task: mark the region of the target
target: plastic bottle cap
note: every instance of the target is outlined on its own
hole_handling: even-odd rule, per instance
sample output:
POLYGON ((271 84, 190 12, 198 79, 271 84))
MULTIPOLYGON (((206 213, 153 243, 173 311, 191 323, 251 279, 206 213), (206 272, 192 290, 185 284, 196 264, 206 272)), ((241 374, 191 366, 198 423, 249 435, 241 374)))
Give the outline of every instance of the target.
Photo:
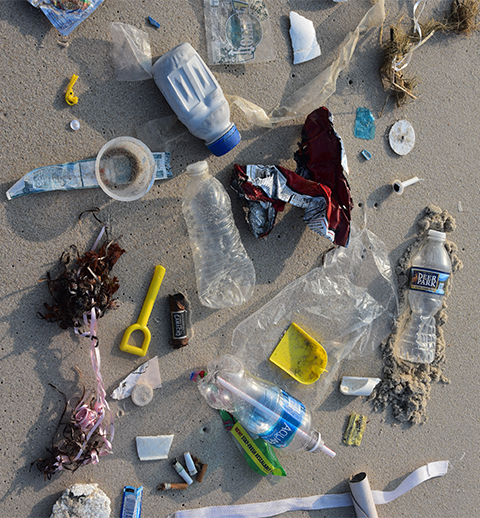
POLYGON ((80 122, 77 120, 75 119, 70 122, 70 126, 72 130, 76 131, 80 129, 80 122))
POLYGON ((189 176, 196 176, 201 174, 208 173, 209 169, 208 165, 206 161, 200 161, 195 163, 188 166, 187 167, 186 171, 189 176))
POLYGON ((446 239, 446 233, 438 231, 433 230, 429 230, 428 233, 428 237, 434 240, 441 241, 445 241, 446 239))
POLYGON ((234 123, 231 128, 221 137, 212 143, 207 144, 208 149, 216 156, 222 156, 230 151, 240 142, 241 138, 240 134, 234 123))

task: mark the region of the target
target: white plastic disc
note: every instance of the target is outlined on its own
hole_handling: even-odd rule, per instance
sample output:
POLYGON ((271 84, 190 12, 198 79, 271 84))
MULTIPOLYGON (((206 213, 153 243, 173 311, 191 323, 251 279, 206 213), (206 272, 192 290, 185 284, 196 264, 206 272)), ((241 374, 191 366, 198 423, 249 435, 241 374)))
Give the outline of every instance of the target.
POLYGON ((153 389, 149 385, 141 384, 136 384, 131 393, 131 398, 134 404, 138 406, 144 406, 148 404, 153 398, 153 389))
POLYGON ((77 120, 75 119, 70 122, 70 126, 72 130, 76 131, 80 129, 80 122, 77 120))
POLYGON ((415 144, 415 133, 411 124, 405 120, 400 120, 393 125, 389 134, 389 143, 394 152, 400 155, 406 155, 412 150, 415 144))

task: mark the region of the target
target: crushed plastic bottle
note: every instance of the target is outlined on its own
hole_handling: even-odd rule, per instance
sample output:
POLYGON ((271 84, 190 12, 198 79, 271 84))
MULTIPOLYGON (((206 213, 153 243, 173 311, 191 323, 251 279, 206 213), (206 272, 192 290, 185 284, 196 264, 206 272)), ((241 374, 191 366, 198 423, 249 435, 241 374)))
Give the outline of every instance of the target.
POLYGON ((446 234, 441 232, 429 229, 427 240, 417 254, 413 257, 410 275, 410 284, 408 292, 408 300, 412 313, 410 320, 401 334, 397 348, 397 355, 403 359, 415 363, 430 363, 434 360, 436 351, 436 331, 435 314, 441 309, 446 287, 451 271, 451 262, 450 257, 444 245, 446 234))
POLYGON ((253 264, 243 245, 233 218, 230 199, 223 185, 215 178, 209 174, 208 164, 203 161, 187 166, 189 180, 184 193, 182 207, 188 230, 192 250, 200 302, 207 307, 216 308, 234 307, 244 303, 252 296, 255 284, 255 272, 253 264))
POLYGON ((240 142, 240 135, 235 125, 230 120, 230 109, 220 86, 212 73, 193 47, 188 42, 179 45, 158 59, 151 70, 156 84, 179 119, 189 130, 195 136, 205 141, 208 148, 215 156, 221 156, 227 153, 240 142))
POLYGON ((225 355, 217 361, 211 362, 208 366, 207 375, 197 382, 197 386, 209 405, 214 408, 228 411, 241 423, 246 430, 258 436, 275 447, 294 452, 303 450, 309 452, 322 451, 332 457, 336 455, 333 451, 326 447, 320 433, 312 427, 311 414, 301 402, 274 384, 257 378, 245 371, 242 362, 232 355, 225 355))

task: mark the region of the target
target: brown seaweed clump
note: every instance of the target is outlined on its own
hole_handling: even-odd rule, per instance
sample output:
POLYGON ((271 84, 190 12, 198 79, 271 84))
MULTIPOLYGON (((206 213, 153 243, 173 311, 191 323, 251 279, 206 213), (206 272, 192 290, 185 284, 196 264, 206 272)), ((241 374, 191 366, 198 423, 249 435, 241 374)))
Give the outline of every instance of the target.
POLYGON ((417 98, 414 92, 420 81, 417 77, 405 75, 406 66, 414 50, 424 43, 436 32, 449 33, 453 32, 459 34, 469 36, 478 28, 477 18, 479 10, 480 0, 453 0, 449 13, 445 14, 442 20, 431 19, 425 24, 419 23, 422 36, 422 40, 413 23, 408 31, 404 30, 401 25, 401 19, 396 26, 390 26, 390 39, 382 45, 383 53, 383 59, 380 69, 380 73, 384 89, 389 91, 389 95, 393 93, 398 107, 417 98))
POLYGON ((401 422, 408 422, 414 424, 419 424, 425 420, 426 409, 433 383, 440 381, 448 384, 448 380, 443 373, 446 360, 445 351, 445 341, 442 327, 446 321, 446 300, 451 290, 453 274, 462 268, 463 264, 459 258, 456 245, 448 240, 445 245, 452 261, 452 275, 447 286, 442 308, 435 317, 436 323, 437 347, 434 361, 430 364, 415 364, 398 359, 395 354, 395 347, 398 330, 402 329, 404 320, 409 317, 409 310, 406 296, 408 288, 410 264, 413 257, 423 242, 425 236, 429 229, 450 233, 455 229, 455 222, 452 216, 447 212, 433 206, 428 206, 424 211, 422 216, 418 223, 419 233, 419 238, 408 248, 396 267, 399 289, 399 318, 396 323, 394 332, 381 347, 384 361, 383 381, 378 385, 370 398, 376 410, 384 410, 387 406, 391 406, 395 419, 401 422))
POLYGON ((70 327, 79 328, 85 323, 84 316, 89 314, 92 308, 96 309, 97 317, 103 316, 106 310, 115 307, 116 302, 112 297, 119 288, 118 279, 109 275, 114 265, 125 251, 116 242, 109 242, 103 244, 98 251, 92 250, 79 257, 75 247, 71 247, 70 251, 63 253, 60 260, 63 270, 62 274, 53 280, 48 272, 47 279, 49 290, 53 300, 52 305, 45 303, 48 313, 40 315, 50 322, 57 322, 61 329, 66 329, 70 327))
POLYGON ((477 29, 479 25, 476 20, 478 15, 480 0, 454 0, 451 7, 451 10, 446 22, 447 30, 468 36, 469 36, 477 29))

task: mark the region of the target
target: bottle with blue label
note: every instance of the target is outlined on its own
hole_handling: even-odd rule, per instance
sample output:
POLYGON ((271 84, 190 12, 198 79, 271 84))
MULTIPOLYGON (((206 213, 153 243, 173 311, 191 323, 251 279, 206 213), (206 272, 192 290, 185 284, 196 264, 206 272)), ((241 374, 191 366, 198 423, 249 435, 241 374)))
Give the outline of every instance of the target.
POLYGON ((442 306, 446 288, 451 271, 451 260, 444 244, 446 237, 445 233, 429 229, 426 241, 419 251, 413 258, 410 273, 410 283, 408 293, 408 301, 411 311, 411 316, 400 335, 399 341, 396 347, 397 356, 410 362, 428 364, 434 360, 436 351, 436 327, 435 316, 442 306))
POLYGON ((332 457, 336 454, 325 445, 320 433, 312 427, 311 414, 300 401, 274 384, 257 378, 248 373, 239 359, 230 355, 225 355, 218 360, 210 363, 207 370, 207 375, 198 382, 198 388, 211 407, 227 411, 231 413, 247 431, 258 436, 275 447, 285 449, 292 452, 304 450, 309 452, 322 451, 332 457))

